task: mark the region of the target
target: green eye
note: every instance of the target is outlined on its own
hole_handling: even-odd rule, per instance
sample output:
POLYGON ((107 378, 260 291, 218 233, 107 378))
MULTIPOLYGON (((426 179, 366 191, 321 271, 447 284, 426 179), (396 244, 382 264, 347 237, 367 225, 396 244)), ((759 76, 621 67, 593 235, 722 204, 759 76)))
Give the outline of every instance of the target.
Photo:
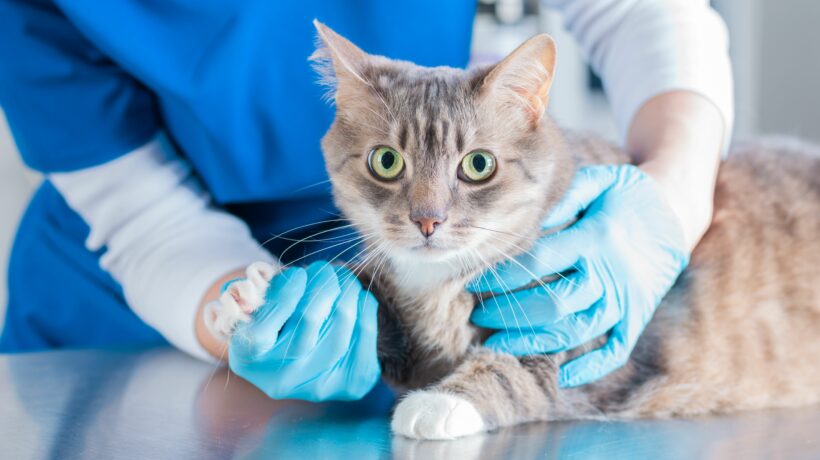
POLYGON ((368 162, 371 173, 378 179, 383 180, 394 180, 398 178, 404 170, 404 161, 402 156, 395 150, 389 147, 377 147, 369 153, 368 162))
POLYGON ((477 150, 468 154, 462 159, 458 174, 459 178, 468 182, 480 182, 488 180, 494 174, 496 167, 496 161, 494 156, 490 153, 485 151, 477 150))

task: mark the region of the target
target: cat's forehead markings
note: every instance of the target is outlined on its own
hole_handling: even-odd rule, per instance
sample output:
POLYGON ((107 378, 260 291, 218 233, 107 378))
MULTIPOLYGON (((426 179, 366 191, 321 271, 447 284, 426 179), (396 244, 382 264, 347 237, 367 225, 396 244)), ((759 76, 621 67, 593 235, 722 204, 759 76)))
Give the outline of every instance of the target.
POLYGON ((436 122, 434 118, 430 117, 427 121, 427 125, 425 129, 424 138, 424 142, 427 153, 430 154, 437 153, 443 149, 437 148, 441 145, 438 138, 438 131, 436 128, 436 122))
POLYGON ((460 126, 456 125, 455 134, 456 149, 459 153, 463 152, 464 148, 464 135, 462 130, 460 126))
POLYGON ((461 153, 473 136, 469 134, 474 128, 471 123, 470 108, 465 105, 471 96, 466 94, 459 74, 441 70, 423 69, 413 73, 398 73, 393 69, 372 69, 380 73, 373 78, 375 88, 390 101, 390 106, 399 115, 390 128, 391 136, 397 147, 406 152, 410 149, 416 149, 419 155, 425 157, 433 156, 438 157, 454 153, 461 153))
POLYGON ((399 147, 402 151, 405 151, 407 147, 408 127, 406 123, 402 123, 399 129, 399 133, 398 137, 399 147))
POLYGON ((522 162, 521 158, 513 157, 515 158, 510 158, 506 159, 506 163, 512 164, 519 168, 521 172, 528 181, 534 183, 538 181, 536 177, 532 174, 527 165, 522 162))
POLYGON ((432 79, 426 81, 424 85, 424 102, 432 107, 437 107, 439 100, 439 81, 432 79))
POLYGON ((379 75, 377 82, 378 86, 382 89, 388 89, 392 84, 391 78, 387 75, 383 73, 383 74, 379 75))

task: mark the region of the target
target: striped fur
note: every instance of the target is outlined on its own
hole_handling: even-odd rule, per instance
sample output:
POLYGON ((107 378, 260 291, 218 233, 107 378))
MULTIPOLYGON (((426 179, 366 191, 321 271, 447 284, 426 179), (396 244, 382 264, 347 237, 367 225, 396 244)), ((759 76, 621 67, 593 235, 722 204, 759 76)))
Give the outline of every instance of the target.
MULTIPOLYGON (((448 68, 428 68, 368 55, 322 25, 318 25, 325 44, 315 56, 337 106, 337 117, 322 143, 337 204, 363 235, 370 235, 364 278, 380 300, 380 356, 386 377, 402 387, 456 397, 431 399, 431 405, 467 401, 479 412, 485 430, 537 420, 588 418, 665 417, 817 403, 820 399, 820 218, 820 158, 815 147, 764 142, 737 148, 722 165, 718 179, 713 223, 693 254, 690 265, 663 301, 625 366, 598 382, 568 391, 555 386, 558 365, 600 344, 602 339, 567 353, 520 358, 494 353, 479 347, 487 333, 470 325, 469 316, 478 299, 464 291, 464 283, 490 265, 528 248, 539 235, 539 223, 564 192, 579 165, 624 163, 628 156, 597 138, 564 132, 545 116, 533 124, 533 103, 554 70, 536 56, 552 52, 544 38, 525 44, 497 67, 465 71, 448 68), (366 166, 367 152, 377 145, 391 145, 403 154, 408 169, 400 181, 386 183, 373 179, 366 166), (493 152, 498 158, 497 177, 481 185, 460 183, 455 174, 460 158, 477 147, 493 152), (428 247, 407 215, 424 207, 446 212, 447 218, 428 247)), ((444 437, 468 434, 456 431, 446 434, 415 433, 421 437, 444 437)))

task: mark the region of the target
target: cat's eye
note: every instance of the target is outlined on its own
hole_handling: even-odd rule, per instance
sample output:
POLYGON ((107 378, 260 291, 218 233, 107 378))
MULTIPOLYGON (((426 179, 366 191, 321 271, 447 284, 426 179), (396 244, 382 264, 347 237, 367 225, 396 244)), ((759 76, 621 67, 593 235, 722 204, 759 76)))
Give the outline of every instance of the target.
POLYGON ((496 169, 496 159, 491 153, 481 150, 476 150, 466 155, 462 160, 458 170, 458 177, 463 180, 469 182, 482 182, 487 180, 492 177, 496 169))
POLYGON ((368 158, 369 168, 371 172, 377 179, 389 181, 398 179, 404 170, 404 160, 400 153, 394 149, 385 146, 381 146, 372 150, 368 158))

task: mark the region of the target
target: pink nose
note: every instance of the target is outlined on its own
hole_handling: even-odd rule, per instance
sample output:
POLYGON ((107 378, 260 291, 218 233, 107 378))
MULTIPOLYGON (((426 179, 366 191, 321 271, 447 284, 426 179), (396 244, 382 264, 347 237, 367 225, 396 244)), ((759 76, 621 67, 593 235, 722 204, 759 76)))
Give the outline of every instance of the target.
POLYGON ((410 217, 416 223, 420 230, 422 234, 426 237, 430 237, 435 231, 438 225, 440 225, 444 220, 444 218, 437 216, 427 216, 423 217, 410 217))

